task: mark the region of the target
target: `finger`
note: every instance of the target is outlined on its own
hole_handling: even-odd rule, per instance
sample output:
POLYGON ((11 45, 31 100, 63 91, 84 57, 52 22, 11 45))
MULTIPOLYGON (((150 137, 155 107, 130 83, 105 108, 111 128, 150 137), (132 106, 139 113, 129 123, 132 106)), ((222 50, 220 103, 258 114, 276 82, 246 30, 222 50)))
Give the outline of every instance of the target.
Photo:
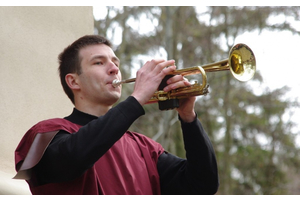
POLYGON ((176 75, 172 77, 167 80, 167 84, 170 84, 181 81, 185 81, 183 80, 187 81, 187 79, 181 75, 176 75))
POLYGON ((188 86, 192 85, 187 78, 183 77, 184 81, 184 83, 187 87, 188 86))
POLYGON ((174 65, 170 65, 172 66, 168 66, 162 69, 160 73, 161 77, 162 78, 163 78, 167 75, 173 74, 171 73, 176 70, 176 66, 174 65))
POLYGON ((187 86, 191 85, 188 81, 184 80, 180 80, 182 81, 178 81, 170 84, 166 86, 163 90, 166 92, 170 91, 171 90, 187 86))
POLYGON ((151 61, 147 61, 144 65, 144 67, 151 71, 160 63, 166 61, 163 59, 152 59, 151 61))
POLYGON ((181 75, 176 75, 167 80, 167 84, 171 84, 181 81, 183 81, 184 85, 187 86, 191 85, 191 84, 187 78, 181 75))
POLYGON ((155 66, 154 71, 157 73, 162 73, 160 72, 167 74, 174 70, 174 67, 177 68, 174 66, 175 62, 174 60, 169 60, 167 61, 161 62, 155 66))

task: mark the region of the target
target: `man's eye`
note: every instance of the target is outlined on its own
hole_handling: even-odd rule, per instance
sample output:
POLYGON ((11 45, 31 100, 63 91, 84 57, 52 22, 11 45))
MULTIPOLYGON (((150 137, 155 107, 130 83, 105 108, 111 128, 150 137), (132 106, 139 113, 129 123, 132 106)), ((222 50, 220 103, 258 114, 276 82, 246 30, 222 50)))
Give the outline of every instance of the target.
POLYGON ((103 65, 103 62, 97 62, 94 64, 99 65, 103 65))

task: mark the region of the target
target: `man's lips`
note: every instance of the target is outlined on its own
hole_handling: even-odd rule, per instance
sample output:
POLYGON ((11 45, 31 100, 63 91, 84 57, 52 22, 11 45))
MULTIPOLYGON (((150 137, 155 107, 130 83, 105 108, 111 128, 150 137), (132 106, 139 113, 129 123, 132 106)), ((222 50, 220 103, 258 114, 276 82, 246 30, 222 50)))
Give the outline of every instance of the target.
POLYGON ((112 84, 114 80, 120 80, 116 78, 115 79, 108 81, 107 84, 112 84))

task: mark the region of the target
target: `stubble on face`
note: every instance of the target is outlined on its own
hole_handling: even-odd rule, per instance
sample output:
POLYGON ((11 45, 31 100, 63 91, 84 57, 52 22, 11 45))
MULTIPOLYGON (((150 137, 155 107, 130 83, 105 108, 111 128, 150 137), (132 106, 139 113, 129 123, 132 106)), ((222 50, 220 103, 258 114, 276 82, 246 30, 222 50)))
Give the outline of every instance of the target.
POLYGON ((81 62, 82 72, 79 76, 80 84, 81 84, 82 96, 84 98, 88 101, 92 101, 97 104, 102 104, 106 106, 110 106, 117 102, 121 95, 121 87, 114 88, 111 83, 115 79, 121 79, 121 75, 119 69, 115 66, 119 64, 119 60, 115 55, 111 48, 103 44, 94 45, 83 48, 80 52, 80 56, 81 62))

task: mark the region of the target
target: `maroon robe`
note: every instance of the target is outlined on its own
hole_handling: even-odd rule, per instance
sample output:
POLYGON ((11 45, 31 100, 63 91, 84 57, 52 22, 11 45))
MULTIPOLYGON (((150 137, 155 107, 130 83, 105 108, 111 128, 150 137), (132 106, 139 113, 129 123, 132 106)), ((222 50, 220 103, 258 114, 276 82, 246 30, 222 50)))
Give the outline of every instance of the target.
POLYGON ((46 148, 59 130, 63 130, 71 134, 78 131, 81 126, 64 119, 57 118, 40 122, 31 128, 24 136, 20 142, 15 152, 15 159, 17 174, 14 178, 19 178, 26 179, 30 187, 31 193, 40 195, 45 194, 66 194, 70 195, 81 194, 89 194, 93 195, 100 194, 160 194, 160 186, 159 177, 157 169, 157 164, 158 158, 164 151, 163 147, 159 144, 143 135, 133 132, 128 131, 88 170, 81 176, 73 180, 65 182, 48 184, 36 186, 31 183, 31 170, 40 160, 46 148))

